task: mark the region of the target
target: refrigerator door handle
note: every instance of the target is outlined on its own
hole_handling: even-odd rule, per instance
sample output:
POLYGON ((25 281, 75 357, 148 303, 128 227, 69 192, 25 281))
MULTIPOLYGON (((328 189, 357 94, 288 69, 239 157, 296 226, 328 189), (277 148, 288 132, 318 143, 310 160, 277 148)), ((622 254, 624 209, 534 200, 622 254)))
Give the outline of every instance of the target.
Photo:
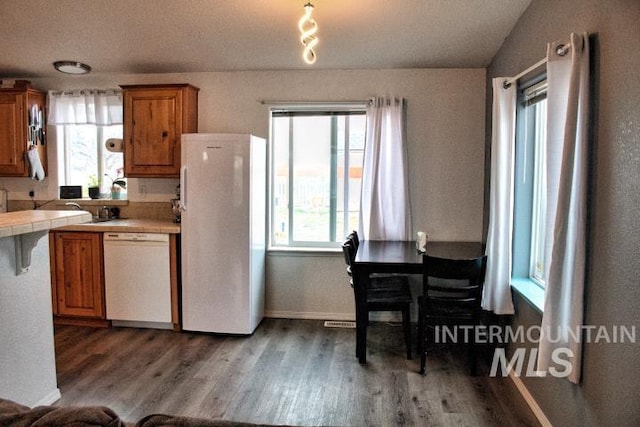
POLYGON ((183 165, 180 170, 180 189, 181 187, 180 196, 180 211, 187 211, 187 166, 183 165))

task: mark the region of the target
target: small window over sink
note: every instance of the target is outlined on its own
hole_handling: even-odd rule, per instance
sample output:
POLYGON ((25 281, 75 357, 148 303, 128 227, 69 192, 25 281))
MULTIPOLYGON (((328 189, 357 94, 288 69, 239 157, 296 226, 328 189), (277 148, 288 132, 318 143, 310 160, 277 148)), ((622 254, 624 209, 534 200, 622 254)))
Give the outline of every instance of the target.
POLYGON ((106 141, 112 138, 121 139, 123 135, 123 107, 121 90, 117 89, 99 90, 92 89, 66 91, 49 91, 49 124, 56 127, 56 131, 59 185, 82 185, 83 197, 89 197, 88 188, 97 186, 102 195, 109 193, 113 181, 122 177, 123 163, 123 154, 120 148, 106 148, 106 141))
POLYGON ((66 125, 57 127, 59 170, 59 185, 81 185, 83 189, 83 197, 88 197, 87 188, 98 186, 100 193, 105 194, 110 191, 111 179, 116 179, 123 166, 123 152, 109 152, 105 147, 105 142, 111 138, 122 138, 122 125, 105 126, 85 125, 66 125))

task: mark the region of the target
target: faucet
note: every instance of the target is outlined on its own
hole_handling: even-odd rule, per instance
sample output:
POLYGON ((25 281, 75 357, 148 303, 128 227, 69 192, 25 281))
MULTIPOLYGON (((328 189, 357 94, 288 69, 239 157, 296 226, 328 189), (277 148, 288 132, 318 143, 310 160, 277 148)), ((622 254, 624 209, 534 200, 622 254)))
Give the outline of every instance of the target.
POLYGON ((67 206, 71 206, 77 210, 83 210, 79 204, 74 202, 68 202, 64 204, 67 206))

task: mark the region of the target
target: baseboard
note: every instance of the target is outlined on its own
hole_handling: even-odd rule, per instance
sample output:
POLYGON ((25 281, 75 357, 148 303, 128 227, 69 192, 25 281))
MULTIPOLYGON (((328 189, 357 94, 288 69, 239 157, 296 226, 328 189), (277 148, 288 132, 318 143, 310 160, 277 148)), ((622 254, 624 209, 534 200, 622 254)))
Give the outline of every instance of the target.
POLYGON ((107 328, 111 327, 111 321, 104 319, 98 319, 78 317, 68 316, 54 316, 53 321, 54 325, 60 325, 83 326, 98 327, 107 328))
POLYGON ((283 311, 271 311, 267 310, 265 313, 265 317, 270 318, 298 319, 317 320, 325 320, 348 321, 355 321, 355 315, 350 313, 338 313, 316 312, 305 312, 283 311))
MULTIPOLYGON (((355 321, 355 314, 349 313, 308 312, 280 311, 272 311, 266 310, 264 316, 264 317, 269 318, 294 319, 319 320, 351 321, 355 321)), ((402 320, 399 313, 391 312, 374 312, 370 314, 370 321, 377 322, 401 322, 402 320)))
POLYGON ((515 375, 513 370, 509 368, 509 376, 524 399, 529 407, 532 411, 540 423, 544 427, 552 427, 552 425, 542 410, 528 390, 522 381, 519 376, 515 375))
POLYGON ((50 405, 54 403, 62 397, 59 388, 56 388, 54 391, 50 392, 47 396, 44 397, 39 401, 31 407, 43 406, 47 406, 50 405))
POLYGON ((169 322, 158 322, 136 321, 112 320, 112 327, 130 327, 135 328, 158 329, 163 329, 168 330, 173 329, 173 324, 169 322))

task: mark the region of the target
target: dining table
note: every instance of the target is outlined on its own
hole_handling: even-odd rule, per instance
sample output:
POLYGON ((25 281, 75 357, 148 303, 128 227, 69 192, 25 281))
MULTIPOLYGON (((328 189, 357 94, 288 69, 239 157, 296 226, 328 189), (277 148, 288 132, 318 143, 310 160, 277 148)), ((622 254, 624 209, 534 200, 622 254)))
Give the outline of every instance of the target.
POLYGON ((356 334, 357 348, 361 349, 358 355, 360 364, 366 363, 366 330, 368 319, 366 304, 366 292, 370 275, 376 273, 422 274, 423 268, 423 254, 426 253, 431 256, 453 259, 472 259, 484 254, 484 246, 481 242, 459 241, 428 241, 423 251, 418 250, 415 241, 399 241, 361 240, 357 250, 355 260, 352 266, 354 281, 356 300, 356 334))

